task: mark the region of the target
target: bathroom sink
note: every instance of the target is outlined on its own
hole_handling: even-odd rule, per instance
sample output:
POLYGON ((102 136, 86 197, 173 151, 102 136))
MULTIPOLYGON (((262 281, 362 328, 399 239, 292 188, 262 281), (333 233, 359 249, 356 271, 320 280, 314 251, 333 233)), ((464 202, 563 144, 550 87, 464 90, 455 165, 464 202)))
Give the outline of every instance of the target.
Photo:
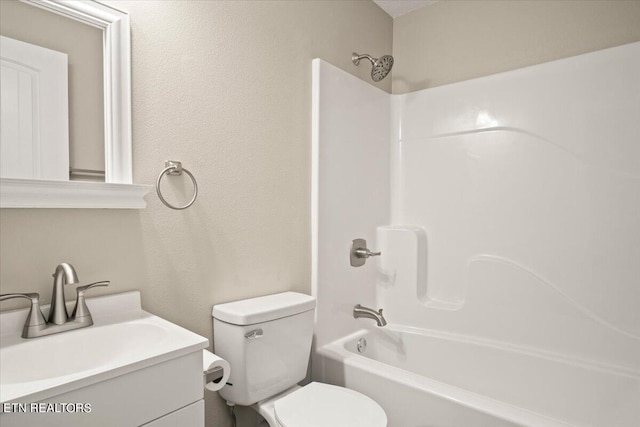
POLYGON ((92 370, 98 370, 120 359, 127 354, 138 352, 142 349, 166 338, 167 332, 155 324, 134 322, 117 323, 80 331, 75 334, 65 334, 55 335, 56 340, 36 339, 26 340, 22 343, 0 349, 0 385, 38 381, 77 374, 92 370), (55 350, 51 349, 55 344, 55 350))
POLYGON ((20 335, 27 310, 18 310, 0 313, 0 402, 30 402, 40 400, 150 366, 206 347, 209 343, 206 339, 141 309, 139 292, 127 293, 89 299, 87 303, 93 315, 94 326, 39 338, 24 339, 20 335))

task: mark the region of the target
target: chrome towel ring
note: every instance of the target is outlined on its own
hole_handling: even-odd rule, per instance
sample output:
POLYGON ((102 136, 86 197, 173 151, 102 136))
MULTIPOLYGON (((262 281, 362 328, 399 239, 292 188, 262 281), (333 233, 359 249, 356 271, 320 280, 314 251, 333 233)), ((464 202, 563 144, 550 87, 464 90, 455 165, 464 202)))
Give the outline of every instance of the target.
POLYGON ((171 161, 167 160, 165 163, 165 167, 158 176, 156 183, 156 190, 159 198, 163 204, 172 209, 177 210, 182 210, 191 206, 196 200, 198 192, 198 186, 195 178, 191 172, 181 166, 183 165, 178 161, 171 161), (194 188, 194 194, 190 201, 185 205, 176 207, 167 202, 161 193, 160 186, 162 178, 165 174, 171 176, 182 175, 183 172, 187 174, 192 181, 194 188))

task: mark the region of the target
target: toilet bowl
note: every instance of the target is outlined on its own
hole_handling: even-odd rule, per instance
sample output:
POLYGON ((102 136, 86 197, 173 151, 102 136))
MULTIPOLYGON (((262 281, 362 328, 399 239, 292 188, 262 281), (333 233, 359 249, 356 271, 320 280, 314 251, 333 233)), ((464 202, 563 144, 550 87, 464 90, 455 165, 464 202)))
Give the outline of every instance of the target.
POLYGON ((272 398, 254 405, 253 408, 264 417, 268 424, 273 427, 387 427, 387 419, 384 410, 374 401, 361 393, 342 387, 315 382, 302 387, 297 386, 282 393, 272 398))
POLYGON ((307 295, 291 292, 265 296, 213 306, 214 344, 216 353, 231 364, 231 374, 225 386, 219 392, 232 405, 250 406, 263 417, 270 427, 387 427, 387 417, 382 407, 370 398, 359 392, 342 387, 316 382, 303 386, 298 385, 306 376, 313 333, 315 299, 307 295))

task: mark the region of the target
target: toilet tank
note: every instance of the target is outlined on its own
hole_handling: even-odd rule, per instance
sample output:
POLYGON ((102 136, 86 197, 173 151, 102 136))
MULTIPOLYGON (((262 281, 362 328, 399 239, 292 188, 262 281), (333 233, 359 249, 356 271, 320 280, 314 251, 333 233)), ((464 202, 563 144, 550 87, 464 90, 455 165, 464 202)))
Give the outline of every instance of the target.
POLYGON ((225 399, 236 404, 247 406, 275 395, 298 383, 306 376, 313 333, 315 301, 314 297, 294 292, 281 293, 216 305, 212 309, 214 336, 214 352, 229 362, 231 367, 227 385, 218 392, 225 399))

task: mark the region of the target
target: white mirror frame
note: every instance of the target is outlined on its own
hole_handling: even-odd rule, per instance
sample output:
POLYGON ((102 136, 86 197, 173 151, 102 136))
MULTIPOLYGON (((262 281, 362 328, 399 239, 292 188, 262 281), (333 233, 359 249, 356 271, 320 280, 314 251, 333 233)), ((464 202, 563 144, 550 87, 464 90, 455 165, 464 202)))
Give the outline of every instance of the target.
POLYGON ((86 0, 19 0, 23 2, 101 29, 103 34, 104 125, 105 165, 105 183, 97 183, 74 181, 53 181, 5 178, 0 178, 0 208, 143 208, 147 206, 143 197, 153 187, 146 185, 132 185, 131 91, 130 53, 130 26, 128 14, 96 1, 86 0))

